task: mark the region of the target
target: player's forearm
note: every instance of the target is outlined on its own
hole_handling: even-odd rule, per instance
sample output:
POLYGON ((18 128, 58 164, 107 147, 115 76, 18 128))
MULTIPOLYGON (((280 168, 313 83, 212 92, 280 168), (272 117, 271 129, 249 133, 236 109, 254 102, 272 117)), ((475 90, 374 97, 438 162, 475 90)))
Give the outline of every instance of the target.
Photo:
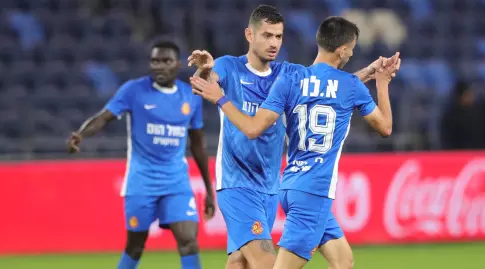
POLYGON ((232 102, 228 102, 221 107, 221 108, 227 118, 240 130, 250 139, 255 139, 264 131, 264 127, 258 125, 254 118, 243 113, 237 108, 233 104, 232 102))
POLYGON ((376 83, 377 91, 378 107, 383 117, 383 120, 379 127, 379 134, 384 137, 389 136, 392 132, 392 127, 393 123, 391 106, 390 102, 389 93, 389 83, 376 83))
POLYGON ((212 69, 197 69, 195 73, 194 72, 194 77, 199 77, 205 80, 209 80, 210 76, 211 77, 212 72, 213 74, 212 69))
POLYGON ((206 190, 208 194, 212 194, 212 183, 210 179, 208 168, 208 158, 206 150, 205 143, 204 144, 202 140, 200 143, 192 144, 191 147, 191 152, 201 174, 206 190))
POLYGON ((85 121, 81 126, 77 132, 83 137, 89 137, 94 135, 103 129, 107 122, 106 120, 98 116, 93 116, 85 121))
POLYGON ((360 81, 361 80, 364 83, 368 82, 372 77, 371 76, 371 69, 370 71, 368 67, 366 67, 354 73, 354 75, 358 77, 360 81))

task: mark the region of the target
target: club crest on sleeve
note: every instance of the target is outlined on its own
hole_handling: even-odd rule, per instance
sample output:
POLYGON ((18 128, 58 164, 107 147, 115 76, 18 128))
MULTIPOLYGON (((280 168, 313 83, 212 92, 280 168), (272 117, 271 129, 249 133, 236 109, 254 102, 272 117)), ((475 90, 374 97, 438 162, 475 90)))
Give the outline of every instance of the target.
POLYGON ((129 220, 129 226, 132 228, 137 228, 139 224, 138 221, 138 219, 134 216, 132 216, 129 220))
POLYGON ((182 105, 181 110, 182 114, 187 115, 189 115, 191 110, 190 107, 189 103, 186 102, 182 105))
POLYGON ((252 233, 256 235, 258 235, 262 234, 262 233, 264 229, 262 226, 261 222, 259 221, 255 221, 253 225, 252 226, 252 233))

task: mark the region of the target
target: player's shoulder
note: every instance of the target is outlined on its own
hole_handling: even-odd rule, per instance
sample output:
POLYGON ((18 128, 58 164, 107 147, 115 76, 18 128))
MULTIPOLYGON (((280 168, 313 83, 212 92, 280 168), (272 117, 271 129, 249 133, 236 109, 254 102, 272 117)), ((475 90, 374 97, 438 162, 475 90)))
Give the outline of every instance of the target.
POLYGON ((151 80, 149 76, 144 76, 142 77, 131 79, 127 81, 122 84, 122 88, 129 89, 134 89, 140 87, 146 87, 150 85, 150 82, 151 80))
POLYGON ((284 78, 286 80, 298 81, 302 79, 307 75, 309 74, 309 72, 308 67, 303 66, 305 65, 284 62, 282 64, 281 62, 281 67, 280 78, 284 78))
POLYGON ((226 55, 216 58, 216 63, 223 64, 229 64, 233 63, 237 61, 239 61, 239 57, 234 56, 230 55, 226 55))
POLYGON ((350 82, 354 83, 359 80, 357 76, 351 73, 336 68, 332 68, 328 71, 337 78, 346 80, 350 82))
POLYGON ((282 72, 286 73, 291 72, 296 72, 304 70, 306 68, 304 65, 292 63, 285 61, 283 62, 273 62, 272 65, 272 69, 278 69, 278 67, 281 71, 282 72))

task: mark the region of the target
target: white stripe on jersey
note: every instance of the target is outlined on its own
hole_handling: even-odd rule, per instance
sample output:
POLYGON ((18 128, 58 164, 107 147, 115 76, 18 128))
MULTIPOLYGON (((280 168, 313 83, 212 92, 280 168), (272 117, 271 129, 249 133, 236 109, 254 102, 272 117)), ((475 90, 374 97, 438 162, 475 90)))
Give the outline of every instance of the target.
POLYGON ((122 186, 120 195, 123 197, 126 193, 128 177, 129 177, 131 158, 132 160, 132 149, 131 128, 131 114, 126 112, 127 137, 127 155, 126 168, 122 186))
POLYGON ((224 113, 219 108, 220 124, 220 132, 219 139, 218 148, 216 156, 216 190, 218 190, 222 189, 222 162, 223 142, 223 135, 224 129, 223 131, 224 121, 224 113))
POLYGON ((345 135, 341 142, 336 158, 334 164, 334 166, 332 174, 332 178, 330 184, 328 196, 328 198, 335 199, 338 179, 338 166, 342 151, 344 143, 345 140, 348 134, 349 134, 352 116, 352 113, 349 118, 349 120, 347 130, 345 135))

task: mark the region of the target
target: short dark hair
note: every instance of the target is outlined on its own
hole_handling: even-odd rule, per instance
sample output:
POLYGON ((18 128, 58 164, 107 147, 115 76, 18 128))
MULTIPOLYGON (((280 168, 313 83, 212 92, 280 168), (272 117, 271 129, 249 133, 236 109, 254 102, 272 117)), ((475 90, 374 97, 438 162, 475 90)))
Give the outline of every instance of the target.
POLYGON ((342 17, 333 16, 324 20, 320 25, 316 35, 317 42, 318 46, 329 52, 334 52, 339 47, 353 41, 354 39, 358 39, 359 33, 359 28, 353 23, 342 17))
POLYGON ((268 5, 259 5, 259 6, 255 8, 252 12, 250 16, 249 24, 251 25, 255 25, 261 23, 261 21, 263 21, 269 24, 274 24, 283 23, 284 19, 280 12, 276 9, 278 8, 268 5))
POLYGON ((156 40, 152 45, 152 50, 156 48, 161 49, 170 49, 174 50, 177 56, 177 58, 180 58, 180 48, 174 41, 168 40, 156 40))

